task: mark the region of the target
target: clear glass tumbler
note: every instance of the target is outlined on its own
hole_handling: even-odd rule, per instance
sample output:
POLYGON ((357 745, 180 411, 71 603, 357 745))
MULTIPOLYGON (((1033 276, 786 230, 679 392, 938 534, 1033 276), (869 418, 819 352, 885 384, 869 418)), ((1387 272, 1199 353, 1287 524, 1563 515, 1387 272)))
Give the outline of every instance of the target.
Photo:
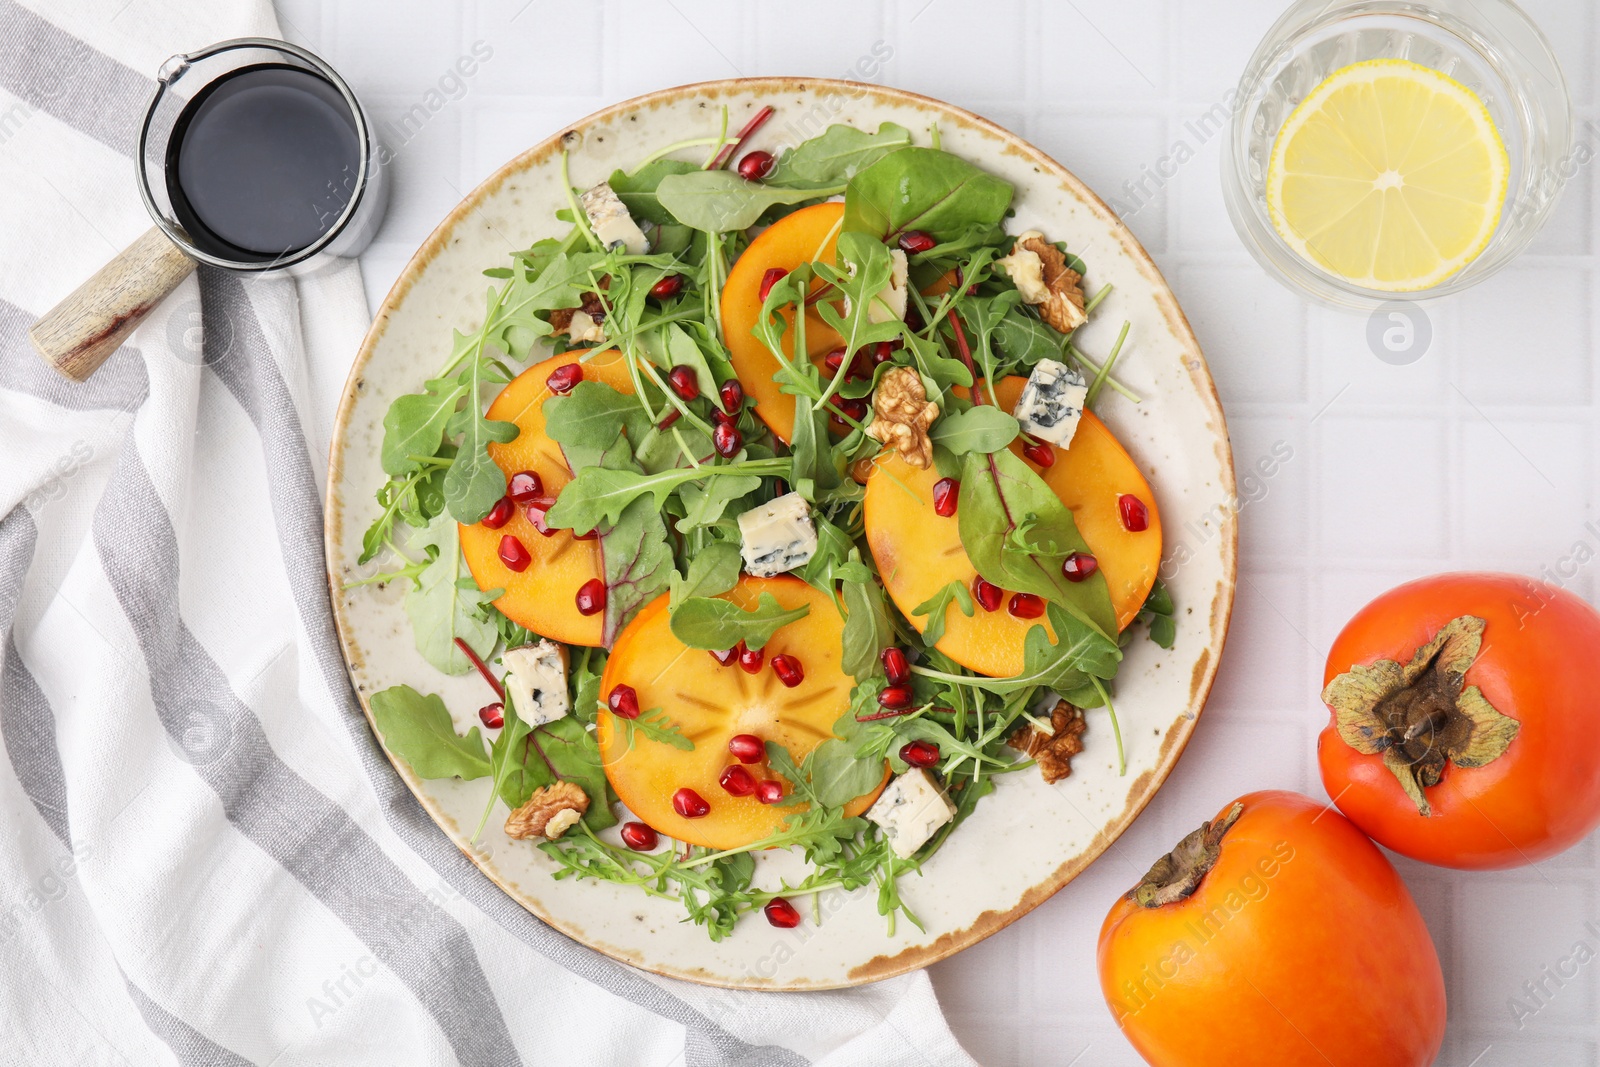
POLYGON ((1268 271, 1293 290, 1329 305, 1366 309, 1400 298, 1418 302, 1461 291, 1489 277, 1525 249, 1551 214, 1568 178, 1593 155, 1586 145, 1575 150, 1570 98, 1562 71, 1543 33, 1512 0, 1299 0, 1274 25, 1251 58, 1232 99, 1231 137, 1224 154, 1223 189, 1229 214, 1245 246, 1268 271), (1267 169, 1277 135, 1295 107, 1333 72, 1353 63, 1376 59, 1405 59, 1448 75, 1478 94, 1499 129, 1511 163, 1508 192, 1499 223, 1485 250, 1458 272, 1433 288, 1399 294, 1365 288, 1329 273, 1292 250, 1276 230, 1267 210, 1267 169))

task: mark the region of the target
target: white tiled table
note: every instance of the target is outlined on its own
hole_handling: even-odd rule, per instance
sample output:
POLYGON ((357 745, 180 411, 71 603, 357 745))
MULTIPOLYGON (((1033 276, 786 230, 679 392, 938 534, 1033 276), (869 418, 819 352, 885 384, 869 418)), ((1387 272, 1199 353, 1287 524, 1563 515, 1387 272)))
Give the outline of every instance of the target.
MULTIPOLYGON (((1205 140, 1187 124, 1215 105, 1286 0, 823 0, 788 6, 725 0, 613 0, 592 4, 531 0, 278 0, 287 35, 320 51, 348 77, 382 122, 416 106, 476 40, 489 44, 493 58, 399 150, 393 207, 381 237, 362 261, 374 305, 422 239, 465 191, 514 154, 597 107, 665 85, 744 74, 842 75, 879 41, 894 49, 878 80, 948 99, 1018 130, 1117 201, 1172 283, 1205 348, 1228 414, 1243 492, 1240 593, 1223 670, 1203 721, 1176 772, 1134 827, 1092 868, 1028 918, 932 971, 955 1030, 985 1064, 1137 1064, 1098 995, 1093 956, 1097 929, 1112 899, 1183 834, 1242 791, 1280 786, 1322 796, 1312 743, 1326 716, 1316 698, 1325 650, 1344 620, 1372 595, 1407 578, 1446 568, 1489 567, 1535 573, 1600 540, 1584 523, 1600 517, 1593 489, 1596 455, 1594 167, 1582 171, 1534 252, 1471 296, 1431 310, 1432 347, 1408 367, 1381 363, 1366 345, 1366 320, 1307 307, 1262 274, 1235 239, 1219 197, 1219 136, 1205 140), (1193 155, 1168 182, 1130 190, 1181 142, 1193 155), (1293 456, 1271 480, 1243 480, 1257 460, 1285 444, 1293 456)), ((1439 943, 1451 1004, 1451 1032, 1441 1062, 1459 1067, 1597 1064, 1597 964, 1586 966, 1518 1030, 1508 1002, 1582 940, 1600 946, 1595 838, 1535 869, 1466 877, 1399 861, 1439 943)), ((1600 147, 1595 118, 1596 11, 1590 0, 1531 0, 1527 5, 1556 43, 1576 98, 1581 137, 1600 147)), ((1596 589, 1592 563, 1568 583, 1591 599, 1596 589)), ((337 386, 342 367, 317 375, 337 386)))

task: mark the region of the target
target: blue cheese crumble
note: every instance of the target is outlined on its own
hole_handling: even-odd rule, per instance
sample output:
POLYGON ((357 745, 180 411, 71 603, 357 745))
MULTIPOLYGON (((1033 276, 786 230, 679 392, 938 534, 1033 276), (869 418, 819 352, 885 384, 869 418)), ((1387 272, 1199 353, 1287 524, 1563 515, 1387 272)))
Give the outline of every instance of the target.
POLYGON ((798 493, 791 492, 741 514, 738 519, 741 538, 741 554, 746 572, 755 577, 770 577, 801 567, 811 559, 818 547, 818 539, 806 499, 798 493))
POLYGON ((1082 414, 1087 395, 1087 383, 1077 370, 1055 360, 1041 359, 1034 368, 1011 413, 1018 419, 1024 433, 1061 448, 1066 448, 1074 436, 1082 414))
POLYGON ((896 777, 867 811, 866 818, 880 827, 893 853, 900 858, 908 858, 930 840, 939 829, 955 817, 956 807, 925 769, 916 768, 896 777))

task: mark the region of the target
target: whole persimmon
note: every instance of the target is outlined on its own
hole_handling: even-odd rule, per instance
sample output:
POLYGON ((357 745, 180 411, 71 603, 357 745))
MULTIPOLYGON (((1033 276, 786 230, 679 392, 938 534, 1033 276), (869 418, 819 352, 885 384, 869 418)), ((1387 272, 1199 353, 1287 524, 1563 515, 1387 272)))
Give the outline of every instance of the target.
POLYGON ((1340 813, 1296 793, 1266 790, 1241 797, 1183 840, 1113 906, 1099 934, 1098 961, 1102 991, 1121 1028, 1140 1054, 1154 1067, 1422 1067, 1433 1062, 1444 1037, 1446 1002, 1441 968, 1426 926, 1400 876, 1376 846, 1340 813))
POLYGON ((1381 845, 1424 862, 1464 869, 1497 869, 1532 863, 1572 846, 1600 825, 1600 614, 1583 600, 1550 584, 1511 574, 1456 572, 1419 579, 1384 593, 1355 615, 1336 639, 1327 658, 1323 696, 1332 716, 1317 746, 1324 786, 1340 810, 1381 845))

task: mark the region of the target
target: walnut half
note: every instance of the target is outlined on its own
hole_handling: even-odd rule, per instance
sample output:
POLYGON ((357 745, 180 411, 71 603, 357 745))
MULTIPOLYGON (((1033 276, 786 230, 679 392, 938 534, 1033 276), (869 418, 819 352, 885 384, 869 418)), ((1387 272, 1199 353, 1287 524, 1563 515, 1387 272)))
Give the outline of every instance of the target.
POLYGON ((1087 321, 1080 274, 1066 267, 1065 256, 1038 231, 1029 230, 1018 237, 1010 254, 996 261, 996 265, 1005 270, 1023 296, 1024 301, 1037 307, 1042 319, 1060 333, 1069 333, 1087 321))
POLYGON ((589 807, 589 798, 582 788, 570 782, 560 781, 536 790, 527 801, 508 816, 504 829, 507 836, 518 839, 542 836, 550 840, 557 840, 572 826, 576 824, 589 807))
POLYGON ((1060 699, 1051 712, 1052 733, 1047 734, 1034 724, 1025 723, 1008 738, 1008 745, 1024 752, 1035 759, 1046 782, 1053 783, 1070 776, 1072 757, 1083 751, 1082 735, 1086 729, 1086 720, 1083 710, 1060 699))
POLYGON ((887 372, 879 382, 873 397, 875 418, 866 431, 869 436, 896 449, 907 462, 924 469, 932 465, 932 448, 928 430, 940 412, 939 404, 929 401, 919 374, 911 367, 898 367, 887 372))

